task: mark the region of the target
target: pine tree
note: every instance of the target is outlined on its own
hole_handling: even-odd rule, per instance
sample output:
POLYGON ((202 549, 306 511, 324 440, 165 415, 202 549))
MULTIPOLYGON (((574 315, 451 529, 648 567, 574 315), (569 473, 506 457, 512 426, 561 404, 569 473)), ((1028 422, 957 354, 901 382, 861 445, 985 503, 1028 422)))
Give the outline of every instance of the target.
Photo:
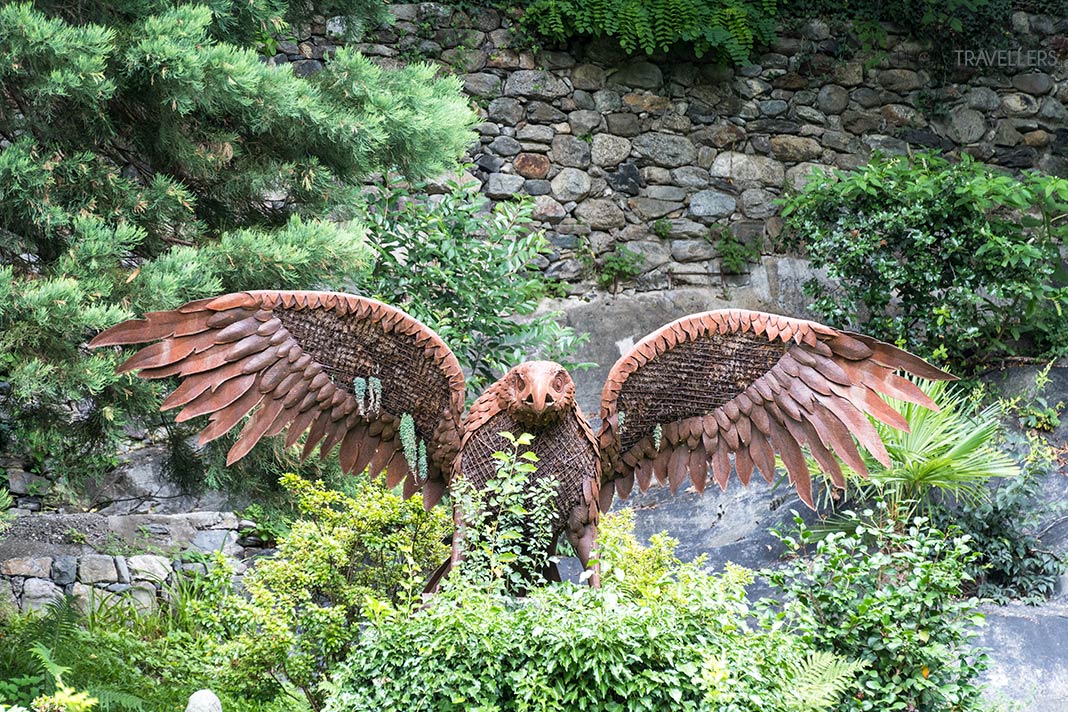
POLYGON ((84 342, 103 328, 146 311, 173 308, 189 300, 238 289, 340 287, 351 282, 368 259, 357 209, 362 179, 375 172, 394 171, 413 177, 433 176, 452 166, 470 141, 471 112, 454 79, 439 79, 427 64, 385 71, 355 52, 340 49, 322 71, 306 79, 261 61, 255 46, 318 13, 346 16, 349 29, 380 23, 385 8, 379 0, 327 0, 317 5, 281 0, 213 0, 207 4, 182 4, 159 0, 0 4, 0 438, 58 473, 91 477, 110 468, 123 427, 135 423, 174 426, 156 413, 160 386, 113 373, 122 356, 110 350, 88 353, 84 342))

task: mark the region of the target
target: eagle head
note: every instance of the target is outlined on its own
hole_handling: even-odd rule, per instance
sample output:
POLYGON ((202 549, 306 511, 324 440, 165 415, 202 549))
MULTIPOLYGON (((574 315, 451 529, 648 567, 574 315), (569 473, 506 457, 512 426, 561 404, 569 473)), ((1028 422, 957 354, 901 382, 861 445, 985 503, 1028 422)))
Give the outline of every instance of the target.
POLYGON ((504 409, 523 424, 540 425, 554 421, 573 409, 575 405, 574 395, 575 391, 573 380, 565 368, 557 363, 549 361, 529 361, 516 366, 504 377, 505 387, 502 397, 504 409))

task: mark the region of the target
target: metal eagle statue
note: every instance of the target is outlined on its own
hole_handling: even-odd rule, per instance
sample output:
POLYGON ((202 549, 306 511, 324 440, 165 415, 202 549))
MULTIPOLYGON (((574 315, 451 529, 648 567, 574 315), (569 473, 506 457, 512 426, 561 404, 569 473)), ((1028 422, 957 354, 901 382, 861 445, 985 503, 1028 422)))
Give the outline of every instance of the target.
MULTIPOLYGON (((608 510, 615 494, 626 499, 635 484, 644 492, 655 482, 668 485, 673 493, 688 479, 699 493, 711 478, 724 489, 733 470, 746 487, 756 469, 771 483, 778 453, 801 500, 814 507, 804 446, 837 488, 846 486, 837 457, 863 476, 867 471, 854 439, 887 467, 890 458, 868 416, 907 431, 905 419, 879 396, 884 395, 936 409, 935 404, 912 382, 894 373, 899 369, 928 379, 947 380, 953 377, 895 346, 809 321, 746 310, 716 310, 683 317, 645 337, 615 363, 604 385, 596 436, 576 403, 572 376, 557 362, 533 361, 518 365, 484 391, 465 414, 465 378, 455 355, 436 333, 401 310, 367 298, 341 293, 306 291, 248 291, 195 301, 171 311, 153 312, 101 332, 89 345, 99 347, 158 341, 134 354, 118 369, 152 379, 178 375, 181 385, 164 400, 162 409, 181 408, 177 421, 209 414, 209 424, 198 434, 201 445, 222 436, 250 414, 228 456, 228 465, 246 455, 261 438, 284 433, 289 447, 305 433, 304 458, 318 446, 323 458, 336 449, 343 472, 386 473, 387 486, 402 484, 405 498, 420 494, 427 509, 439 503, 451 483, 463 478, 480 490, 497 472, 492 454, 501 449, 501 431, 531 432, 539 462, 533 477, 557 480, 553 544, 563 534, 586 567, 595 553, 599 514, 608 510)), ((462 556, 460 535, 456 535, 451 556, 433 582, 462 556)), ((600 585, 595 569, 590 583, 600 585)))

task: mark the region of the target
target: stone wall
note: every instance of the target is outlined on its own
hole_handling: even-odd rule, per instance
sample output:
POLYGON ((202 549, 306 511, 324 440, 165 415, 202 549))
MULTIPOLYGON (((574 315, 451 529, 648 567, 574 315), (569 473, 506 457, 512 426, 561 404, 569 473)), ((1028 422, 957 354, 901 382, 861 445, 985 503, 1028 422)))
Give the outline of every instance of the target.
MULTIPOLYGON (((387 65, 418 59, 434 60, 462 77, 465 90, 480 107, 479 142, 472 150, 473 172, 489 197, 502 200, 522 193, 534 196, 537 216, 556 249, 544 266, 548 274, 574 284, 574 293, 586 292, 593 275, 579 253, 605 254, 621 243, 642 255, 641 275, 632 286, 640 291, 745 283, 745 277, 725 275, 716 244, 723 231, 768 253, 783 228, 774 199, 801 185, 814 165, 847 169, 864 164, 875 149, 891 154, 924 148, 965 152, 1010 170, 1033 168, 1068 177, 1068 60, 1055 54, 1068 48, 1068 19, 1015 12, 1012 26, 1020 53, 959 55, 969 65, 945 70, 926 46, 891 34, 880 57, 850 56, 849 44, 819 20, 782 36, 748 67, 733 70, 693 61, 625 57, 608 42, 579 43, 565 51, 528 52, 517 47, 510 19, 489 8, 462 12, 434 3, 392 5, 397 21, 357 47, 387 65)), ((324 21, 300 31, 298 41, 283 43, 271 64, 291 63, 300 75, 315 72, 339 43, 340 23, 324 21)))
POLYGON ((10 606, 23 611, 37 610, 69 594, 82 609, 99 606, 113 596, 141 608, 152 608, 178 577, 207 573, 207 556, 218 551, 229 559, 237 575, 244 574, 248 561, 273 552, 254 536, 255 524, 228 512, 199 511, 185 514, 163 515, 37 514, 18 517, 0 542, 0 609, 10 606))

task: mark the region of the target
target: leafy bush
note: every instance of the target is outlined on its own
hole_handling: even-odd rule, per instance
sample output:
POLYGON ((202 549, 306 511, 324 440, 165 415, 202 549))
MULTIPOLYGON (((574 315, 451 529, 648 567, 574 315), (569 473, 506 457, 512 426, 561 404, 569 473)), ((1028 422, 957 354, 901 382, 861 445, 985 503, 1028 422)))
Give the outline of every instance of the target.
MULTIPOLYGON (((1034 603, 1046 599, 1053 591, 1064 564, 1033 534, 1037 511, 1038 477, 1052 469, 1052 449, 1035 435, 1019 436, 1003 426, 1004 401, 981 407, 986 393, 977 388, 965 397, 945 382, 919 381, 920 386, 941 409, 935 412, 920 406, 887 398, 892 408, 900 411, 909 427, 908 433, 872 420, 891 457, 891 467, 885 468, 866 452, 864 456, 870 479, 848 478, 853 491, 835 506, 872 506, 883 524, 901 529, 909 526, 917 515, 928 517, 937 529, 969 538, 976 555, 969 561, 964 589, 982 598, 1002 602, 1018 598, 1034 603)), ((817 529, 852 531, 860 522, 837 515, 817 529)), ((823 472, 812 462, 813 478, 823 472)))
POLYGON ((811 18, 834 19, 850 22, 865 49, 877 48, 887 34, 885 22, 898 31, 924 41, 937 36, 940 42, 931 43, 934 54, 947 61, 955 58, 950 52, 957 47, 976 47, 978 42, 995 43, 1007 34, 1006 28, 1011 27, 1011 13, 1016 3, 1011 0, 780 0, 781 15, 786 20, 804 21, 811 18))
POLYGON ((640 547, 628 530, 630 519, 610 516, 603 520, 607 546, 601 562, 610 573, 602 590, 561 584, 532 589, 524 600, 507 595, 501 586, 487 586, 459 580, 410 617, 392 610, 378 611, 332 684, 328 712, 389 709, 432 710, 570 710, 574 709, 792 711, 829 709, 860 668, 836 656, 821 655, 797 637, 761 623, 750 610, 744 596, 751 572, 732 566, 722 575, 707 575, 699 564, 683 564, 673 556, 674 542, 662 537, 653 556, 635 555, 640 547))
POLYGON ((761 255, 761 249, 759 244, 742 242, 733 235, 728 230, 724 230, 715 242, 716 249, 719 253, 722 269, 725 274, 743 274, 748 272, 749 264, 759 262, 761 255))
POLYGON ((617 39, 623 49, 631 53, 641 50, 647 54, 668 50, 679 44, 686 44, 698 58, 710 55, 709 59, 747 65, 754 43, 769 43, 775 34, 776 0, 532 0, 520 20, 528 31, 558 41, 577 36, 608 36, 617 39))
POLYGON ((437 331, 469 372, 469 393, 476 394, 503 372, 532 355, 564 362, 584 338, 557 322, 555 313, 535 313, 541 299, 549 295, 550 285, 534 262, 551 248, 543 233, 533 230, 531 202, 504 202, 493 205, 470 184, 452 183, 447 194, 433 200, 414 198, 421 186, 406 187, 395 180, 381 187, 367 202, 360 218, 370 227, 369 245, 375 253, 369 272, 358 281, 360 291, 405 310, 437 331))
POLYGON ((600 267, 596 275, 596 281, 602 289, 614 289, 621 283, 629 281, 641 273, 641 267, 644 261, 642 255, 622 245, 617 245, 614 249, 606 254, 602 259, 600 267))
MULTIPOLYGON (((284 692, 279 680, 286 679, 304 695, 313 710, 321 709, 323 700, 317 686, 344 657, 359 633, 359 623, 365 616, 369 598, 385 601, 405 611, 418 601, 425 579, 448 555, 446 541, 450 520, 439 508, 426 513, 417 497, 406 501, 376 483, 361 479, 347 494, 325 488, 321 483, 310 483, 295 475, 283 476, 282 485, 296 501, 301 517, 292 523, 288 534, 279 541, 277 555, 258 562, 243 580, 244 595, 224 595, 216 605, 203 606, 203 625, 219 634, 222 641, 210 654, 221 662, 219 678, 223 688, 252 698, 272 699, 284 692)), ((224 589, 229 578, 225 567, 217 566, 214 574, 224 589)))
POLYGON ((969 567, 970 580, 965 589, 981 598, 1003 604, 1016 598, 1028 603, 1041 603, 1054 593, 1059 577, 1065 571, 1066 562, 1045 547, 1034 532, 1037 518, 1044 511, 1039 478, 1052 470, 1054 457, 1052 449, 1037 437, 1030 435, 1013 443, 1023 462, 1020 476, 995 482, 990 497, 936 505, 930 510, 934 525, 945 530, 952 528, 968 536, 978 556, 969 567))
MULTIPOLYGON (((183 709, 190 695, 201 687, 216 687, 226 710, 237 712, 280 712, 294 709, 291 699, 255 700, 230 695, 216 685, 216 669, 209 656, 210 634, 193 618, 172 616, 169 610, 132 615, 126 599, 122 596, 113 598, 89 617, 79 611, 71 599, 59 602, 39 614, 9 616, 0 622, 0 703, 32 707, 36 699, 61 692, 61 685, 98 699, 97 709, 133 712, 152 710, 183 709)), ((202 586, 185 586, 186 593, 197 596, 207 595, 202 586)), ((178 600, 176 590, 172 599, 177 607, 192 606, 192 599, 178 600)))
MULTIPOLYGON (((113 372, 123 356, 117 350, 85 351, 84 339, 125 318, 229 290, 342 286, 366 259, 362 225, 330 223, 352 217, 364 179, 381 170, 399 170, 416 177, 434 175, 454 165, 470 141, 471 112, 455 78, 436 78, 432 66, 418 64, 387 72, 354 51, 340 50, 322 71, 305 80, 262 62, 254 47, 267 31, 286 32, 285 18, 298 23, 319 12, 348 15, 352 27, 382 17, 382 3, 371 0, 330 0, 313 3, 218 1, 208 5, 145 0, 124 0, 72 9, 64 2, 10 3, 0 6, 0 34, 5 40, 0 77, 0 307, 0 380, 9 385, 0 405, 10 423, 10 437, 41 469, 47 464, 75 480, 110 470, 123 426, 142 419, 156 426, 159 386, 113 372)), ((178 441, 189 431, 176 427, 178 441)))
MULTIPOLYGON (((952 537, 930 527, 927 521, 919 517, 903 532, 888 524, 860 523, 851 533, 839 532, 824 536, 808 529, 801 518, 796 516, 797 534, 779 536, 793 559, 782 568, 765 572, 772 585, 785 593, 786 605, 781 616, 808 644, 869 664, 860 674, 857 691, 834 708, 839 712, 886 710, 923 710, 927 712, 957 712, 980 709, 978 680, 988 663, 985 653, 973 651, 969 644, 983 618, 975 598, 960 598, 961 587, 969 580, 968 569, 976 557, 966 537, 952 537)), ((864 512, 863 519, 870 522, 874 512, 864 512)))
POLYGON ((0 540, 2 540, 4 534, 10 526, 12 515, 7 511, 14 505, 14 501, 7 488, 0 488, 0 540))
POLYGON ((210 561, 207 577, 179 575, 165 587, 165 603, 155 610, 139 610, 126 595, 109 595, 82 613, 71 598, 60 602, 41 615, 13 615, 0 622, 0 701, 27 706, 38 696, 55 692, 60 686, 27 651, 42 645, 64 669, 62 681, 99 699, 101 708, 131 710, 182 709, 191 693, 206 686, 218 692, 227 711, 267 712, 322 707, 319 685, 359 635, 369 601, 407 611, 416 603, 428 573, 446 558, 449 519, 442 511, 425 512, 420 501, 406 500, 365 479, 351 478, 348 495, 290 475, 282 483, 295 499, 302 518, 293 521, 275 556, 256 562, 235 592, 232 570, 220 553, 210 561))
POLYGON ((815 267, 827 269, 827 281, 812 279, 804 289, 815 300, 813 308, 824 319, 837 326, 862 328, 866 333, 899 344, 967 372, 986 359, 1015 354, 1039 354, 1064 348, 1068 301, 1057 246, 1068 233, 1068 180, 1031 173, 1016 178, 996 172, 964 154, 956 165, 931 153, 911 157, 877 156, 865 167, 851 172, 819 173, 798 193, 786 199, 784 210, 794 246, 805 249, 815 267))

